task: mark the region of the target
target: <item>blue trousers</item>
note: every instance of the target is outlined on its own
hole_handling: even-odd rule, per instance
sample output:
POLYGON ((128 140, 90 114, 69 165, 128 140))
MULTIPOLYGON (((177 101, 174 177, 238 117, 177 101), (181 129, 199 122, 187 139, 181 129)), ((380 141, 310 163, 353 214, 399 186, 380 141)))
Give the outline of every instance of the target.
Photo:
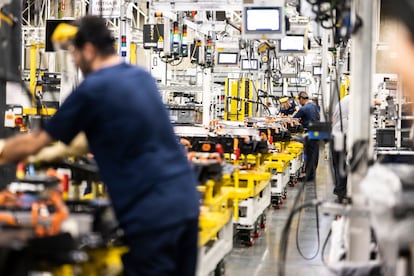
POLYGON ((123 255, 122 259, 124 267, 124 276, 195 276, 197 257, 198 251, 197 247, 198 237, 198 219, 194 219, 166 228, 154 230, 149 233, 126 237, 125 241, 129 247, 129 252, 123 255))
POLYGON ((332 150, 332 160, 334 172, 335 179, 334 186, 334 193, 338 198, 341 202, 344 197, 346 197, 347 191, 347 175, 342 175, 340 170, 345 171, 346 167, 344 159, 346 158, 346 152, 337 152, 332 150))
POLYGON ((305 163, 306 181, 310 181, 315 179, 316 170, 318 165, 319 155, 319 141, 317 140, 307 140, 304 148, 305 156, 306 154, 305 163))

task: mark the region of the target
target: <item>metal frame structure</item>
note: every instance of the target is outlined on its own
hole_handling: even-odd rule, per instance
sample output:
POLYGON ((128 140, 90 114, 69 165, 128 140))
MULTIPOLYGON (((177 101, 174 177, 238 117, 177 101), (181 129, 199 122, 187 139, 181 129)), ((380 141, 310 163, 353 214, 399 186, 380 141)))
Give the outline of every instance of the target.
MULTIPOLYGON (((47 19, 61 19, 55 16, 50 12, 53 4, 51 0, 26 0, 24 3, 24 8, 22 12, 22 38, 25 45, 30 45, 34 42, 39 43, 44 41, 45 37, 45 28, 47 19)), ((116 35, 122 32, 121 28, 127 28, 122 26, 124 22, 130 29, 129 33, 131 37, 130 42, 137 44, 142 44, 142 24, 148 20, 147 11, 143 4, 126 0, 122 0, 123 13, 120 18, 116 18, 108 19, 110 28, 116 35)), ((74 11, 71 17, 62 17, 62 19, 74 19, 85 14, 90 1, 86 0, 72 0, 75 2, 72 6, 80 5, 80 12, 74 11)), ((22 49, 22 53, 24 53, 24 49, 22 49)))
POLYGON ((155 0, 150 2, 150 9, 156 9, 159 11, 172 11, 170 10, 179 11, 192 11, 190 10, 199 11, 203 11, 210 10, 208 11, 219 10, 237 10, 241 11, 241 9, 243 2, 242 0, 218 0, 200 1, 178 0, 174 1, 164 0, 155 0))
MULTIPOLYGON (((352 3, 352 10, 353 22, 356 22, 356 14, 363 18, 363 23, 360 30, 353 37, 352 43, 351 68, 351 75, 352 79, 351 86, 352 96, 350 104, 350 122, 359 122, 350 125, 348 131, 348 139, 347 144, 348 152, 351 153, 351 168, 354 161, 355 163, 355 169, 351 171, 348 177, 348 194, 352 195, 353 205, 354 208, 361 208, 366 207, 361 189, 361 181, 365 177, 368 167, 369 158, 368 153, 370 137, 370 122, 371 92, 374 58, 373 54, 374 50, 374 37, 373 31, 376 7, 378 4, 378 0, 371 1, 355 0, 352 3), (357 156, 362 156, 357 160, 357 156)), ((363 217, 350 217, 347 226, 349 236, 347 260, 354 262, 368 262, 370 257, 370 221, 363 217)))
MULTIPOLYGON (((370 114, 372 82, 374 55, 374 43, 377 43, 377 33, 373 32, 376 21, 375 13, 379 11, 379 0, 352 0, 353 22, 357 21, 356 14, 363 18, 363 23, 360 30, 352 37, 352 77, 351 88, 353 96, 350 105, 350 121, 359 123, 349 124, 347 148, 351 155, 351 163, 355 165, 351 171, 348 180, 348 195, 352 196, 353 205, 356 209, 366 207, 360 186, 368 168, 370 140, 370 114)), ((167 15, 172 11, 176 12, 197 11, 201 12, 225 10, 229 11, 231 20, 239 24, 241 20, 242 0, 214 0, 206 1, 174 0, 154 0, 149 2, 148 10, 144 6, 148 1, 139 0, 135 1, 122 0, 121 17, 110 19, 110 28, 117 34, 129 35, 128 43, 142 43, 141 27, 143 23, 149 21, 149 15, 154 12, 162 12, 167 15)), ((22 36, 24 43, 22 51, 24 57, 26 46, 31 46, 31 56, 41 49, 41 44, 44 39, 46 20, 51 17, 51 0, 26 0, 22 14, 23 29, 22 36)), ((370 228, 369 221, 364 217, 350 217, 347 225, 349 237, 347 260, 354 262, 365 262, 369 261, 370 235, 370 228)), ((203 125, 208 127, 210 119, 211 88, 214 82, 214 76, 210 68, 203 70, 203 125)), ((254 222, 270 202, 271 189, 268 185, 263 191, 266 197, 259 205, 254 205, 255 197, 250 197, 239 204, 251 210, 259 210, 258 214, 251 214, 245 222, 241 218, 237 223, 252 226, 254 222)), ((322 93, 327 103, 331 102, 329 98, 330 93, 328 86, 325 82, 328 76, 328 44, 331 39, 328 32, 324 30, 322 38, 323 49, 322 54, 322 93)), ((189 20, 185 20, 186 24, 196 32, 204 35, 225 30, 227 23, 219 23, 214 21, 199 23, 189 20)), ((89 0, 72 0, 81 7, 81 13, 85 13, 89 0)), ((35 80, 36 60, 31 60, 31 88, 35 80)))

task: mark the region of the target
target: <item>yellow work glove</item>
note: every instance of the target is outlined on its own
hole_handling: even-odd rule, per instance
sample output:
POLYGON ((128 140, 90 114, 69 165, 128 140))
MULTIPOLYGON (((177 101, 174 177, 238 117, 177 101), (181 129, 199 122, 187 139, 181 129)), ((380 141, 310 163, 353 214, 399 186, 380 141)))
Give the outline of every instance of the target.
POLYGON ((51 146, 43 148, 40 152, 33 156, 28 157, 28 162, 50 162, 65 158, 71 156, 81 156, 89 152, 89 149, 86 136, 82 131, 73 139, 69 145, 67 145, 61 142, 57 142, 51 146))

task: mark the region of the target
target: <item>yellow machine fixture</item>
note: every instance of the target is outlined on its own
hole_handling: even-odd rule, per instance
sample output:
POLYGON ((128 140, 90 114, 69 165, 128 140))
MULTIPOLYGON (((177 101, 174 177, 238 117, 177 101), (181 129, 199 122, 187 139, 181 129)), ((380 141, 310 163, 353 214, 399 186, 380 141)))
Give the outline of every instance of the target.
POLYGON ((346 96, 349 92, 350 83, 350 79, 349 76, 344 76, 341 78, 340 87, 340 99, 341 99, 346 96))
POLYGON ((238 79, 233 79, 227 78, 225 81, 225 97, 226 95, 224 116, 225 120, 232 121, 244 121, 244 119, 248 117, 252 117, 253 113, 253 84, 251 80, 246 78, 238 79))

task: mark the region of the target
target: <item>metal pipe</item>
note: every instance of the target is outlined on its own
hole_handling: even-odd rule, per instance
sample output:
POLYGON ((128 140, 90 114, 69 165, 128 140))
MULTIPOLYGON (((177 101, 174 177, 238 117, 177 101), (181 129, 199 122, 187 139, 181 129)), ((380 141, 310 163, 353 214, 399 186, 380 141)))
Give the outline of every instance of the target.
POLYGON ((203 89, 202 102, 203 108, 202 123, 204 127, 208 127, 210 122, 210 106, 211 100, 212 80, 212 75, 211 68, 207 68, 204 70, 203 79, 203 89))

